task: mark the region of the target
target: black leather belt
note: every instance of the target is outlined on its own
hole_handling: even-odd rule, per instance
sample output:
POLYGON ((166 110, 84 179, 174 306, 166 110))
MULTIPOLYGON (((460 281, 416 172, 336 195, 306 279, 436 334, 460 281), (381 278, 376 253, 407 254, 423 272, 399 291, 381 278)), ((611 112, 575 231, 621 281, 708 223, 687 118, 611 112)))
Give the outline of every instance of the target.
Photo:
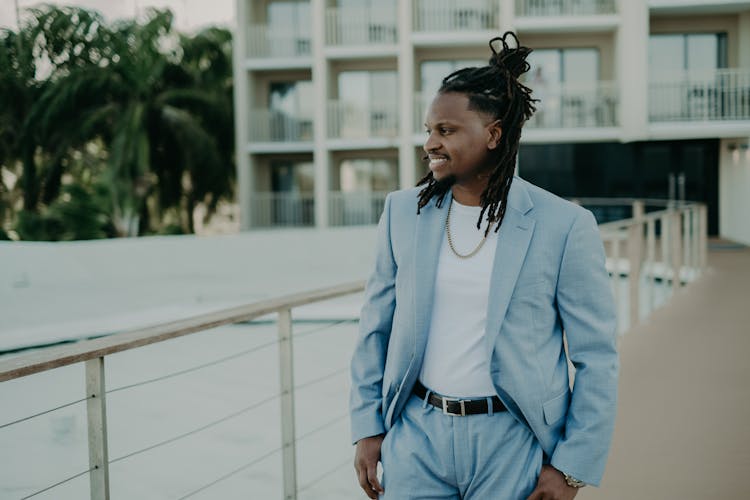
MULTIPOLYGON (((443 397, 437 394, 431 392, 427 402, 432 405, 442 410, 444 414, 448 415, 461 416, 489 413, 489 410, 487 398, 475 399, 462 399, 443 397)), ((491 398, 493 412, 499 412, 508 410, 497 395, 491 398)), ((413 392, 419 398, 424 400, 428 390, 417 380, 413 392)))

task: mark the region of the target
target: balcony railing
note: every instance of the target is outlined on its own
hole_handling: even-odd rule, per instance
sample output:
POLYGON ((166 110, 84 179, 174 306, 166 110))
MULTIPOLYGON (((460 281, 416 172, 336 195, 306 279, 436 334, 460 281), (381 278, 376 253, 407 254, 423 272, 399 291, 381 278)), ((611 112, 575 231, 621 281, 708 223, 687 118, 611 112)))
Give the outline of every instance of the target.
POLYGON ((260 109, 255 109, 250 111, 249 127, 250 141, 257 142, 305 142, 313 140, 313 124, 312 120, 289 115, 278 110, 260 109))
POLYGON ((336 139, 364 139, 378 137, 392 138, 398 136, 398 111, 396 103, 365 103, 361 104, 343 101, 329 101, 328 128, 329 138, 336 139))
POLYGON ((250 199, 251 219, 253 227, 275 227, 314 226, 315 201, 313 193, 275 192, 255 192, 250 199))
POLYGON ((396 5, 384 1, 383 4, 376 7, 363 7, 329 8, 326 14, 326 44, 335 46, 348 45, 395 44, 397 40, 397 28, 396 5))
POLYGON ((307 57, 311 56, 311 37, 309 33, 294 32, 275 29, 270 29, 265 25, 250 25, 247 34, 247 54, 249 58, 284 58, 307 57))
POLYGON ((499 26, 498 2, 490 0, 466 0, 462 1, 450 0, 417 0, 414 4, 414 29, 418 32, 494 30, 499 26))
POLYGON ((719 69, 718 70, 698 72, 686 72, 654 78, 649 84, 649 118, 651 122, 677 122, 732 120, 750 120, 750 69, 719 69))
POLYGON ((588 85, 566 85, 546 86, 532 85, 533 97, 540 100, 537 104, 537 110, 529 121, 527 125, 535 128, 570 128, 593 127, 613 127, 618 126, 618 98, 616 85, 611 82, 598 82, 588 85))
POLYGON ((605 15, 616 13, 616 0, 516 0, 516 15, 520 17, 572 16, 605 15))
POLYGON ((329 195, 329 223, 333 226, 366 225, 377 224, 384 207, 385 199, 388 192, 331 192, 329 195))

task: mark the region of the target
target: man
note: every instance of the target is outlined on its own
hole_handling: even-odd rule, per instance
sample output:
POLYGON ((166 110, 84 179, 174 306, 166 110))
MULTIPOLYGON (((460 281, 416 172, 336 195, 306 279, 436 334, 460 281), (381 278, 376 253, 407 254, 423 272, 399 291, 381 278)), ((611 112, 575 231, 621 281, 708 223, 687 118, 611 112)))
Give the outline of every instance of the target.
POLYGON ((517 80, 529 67, 525 60, 530 50, 519 46, 514 34, 510 33, 489 42, 493 53, 489 66, 463 69, 447 76, 427 112, 425 149, 431 170, 417 188, 389 194, 379 226, 376 265, 368 284, 360 324, 360 336, 352 358, 351 433, 356 446, 355 467, 361 486, 369 498, 404 499, 572 499, 580 486, 600 483, 609 447, 615 412, 618 363, 615 345, 615 313, 602 245, 592 213, 513 176, 522 126, 534 111, 531 91, 517 80), (576 368, 575 383, 571 392, 568 376, 568 358, 576 368), (376 474, 378 460, 383 466, 382 485, 376 474), (498 53, 491 44, 498 40, 503 44, 498 53), (508 46, 509 36, 515 39, 516 47, 508 46))

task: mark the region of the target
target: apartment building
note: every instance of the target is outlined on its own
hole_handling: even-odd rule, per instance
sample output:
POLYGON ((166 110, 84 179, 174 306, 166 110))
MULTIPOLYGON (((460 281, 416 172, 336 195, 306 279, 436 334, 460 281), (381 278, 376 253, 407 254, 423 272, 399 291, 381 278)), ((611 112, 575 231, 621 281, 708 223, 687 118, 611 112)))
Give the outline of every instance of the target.
POLYGON ((281 226, 329 226, 376 223, 387 191, 414 185, 427 171, 422 152, 424 111, 443 77, 456 68, 484 63, 488 57, 487 40, 512 28, 533 52, 526 81, 540 101, 537 112, 524 130, 518 168, 521 176, 564 197, 630 197, 702 201, 709 205, 709 231, 750 245, 750 1, 720 0, 237 0, 238 28, 235 40, 235 63, 237 158, 242 229, 281 226))

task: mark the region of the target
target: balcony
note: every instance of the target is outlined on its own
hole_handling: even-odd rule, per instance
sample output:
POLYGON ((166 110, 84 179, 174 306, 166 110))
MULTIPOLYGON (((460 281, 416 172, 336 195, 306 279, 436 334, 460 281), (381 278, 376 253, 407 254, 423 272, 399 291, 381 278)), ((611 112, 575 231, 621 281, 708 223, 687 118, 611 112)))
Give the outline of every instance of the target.
POLYGON ((383 209, 387 192, 347 192, 338 191, 329 193, 329 225, 334 226, 368 225, 377 224, 383 209))
POLYGON ((397 138, 399 131, 397 103, 357 103, 337 101, 329 101, 328 116, 328 139, 340 139, 360 141, 370 141, 374 139, 387 139, 392 141, 381 141, 385 146, 397 138))
POLYGON ((252 223, 252 227, 283 227, 314 226, 314 209, 315 205, 313 193, 281 192, 255 192, 250 198, 252 223))
POLYGON ((677 74, 654 77, 649 84, 649 119, 651 123, 666 122, 705 122, 750 120, 750 69, 719 69, 708 71, 681 72, 677 74))
POLYGON ((619 21, 615 0, 516 0, 516 28, 523 33, 554 33, 609 32, 613 31, 617 28, 619 21))
POLYGON ((247 33, 247 56, 249 60, 246 65, 249 68, 263 68, 274 69, 278 68, 311 67, 311 37, 310 33, 295 32, 272 29, 265 25, 249 25, 247 33))
POLYGON ((330 56, 335 56, 345 48, 357 47, 357 55, 364 51, 369 51, 379 54, 385 49, 390 49, 395 55, 397 39, 397 20, 395 4, 385 4, 376 8, 366 7, 329 8, 326 13, 326 42, 330 56))
POLYGON ((612 82, 601 81, 590 84, 568 84, 535 88, 532 96, 541 101, 537 103, 537 110, 527 124, 528 128, 541 129, 610 128, 619 126, 617 86, 612 82))
POLYGON ((450 33, 450 41, 486 42, 488 31, 496 35, 499 25, 499 15, 498 2, 489 0, 474 0, 458 2, 454 0, 417 0, 414 4, 414 32, 413 39, 417 45, 446 44, 445 34, 450 33))
MULTIPOLYGON (((249 139, 254 149, 261 147, 263 143, 297 143, 296 147, 305 150, 312 149, 313 133, 313 120, 290 115, 277 110, 263 109, 255 109, 250 111, 249 120, 249 139)), ((285 152, 287 149, 289 144, 285 144, 285 152)))
POLYGON ((616 0, 516 0, 516 17, 523 17, 575 16, 608 15, 616 13, 616 0))

